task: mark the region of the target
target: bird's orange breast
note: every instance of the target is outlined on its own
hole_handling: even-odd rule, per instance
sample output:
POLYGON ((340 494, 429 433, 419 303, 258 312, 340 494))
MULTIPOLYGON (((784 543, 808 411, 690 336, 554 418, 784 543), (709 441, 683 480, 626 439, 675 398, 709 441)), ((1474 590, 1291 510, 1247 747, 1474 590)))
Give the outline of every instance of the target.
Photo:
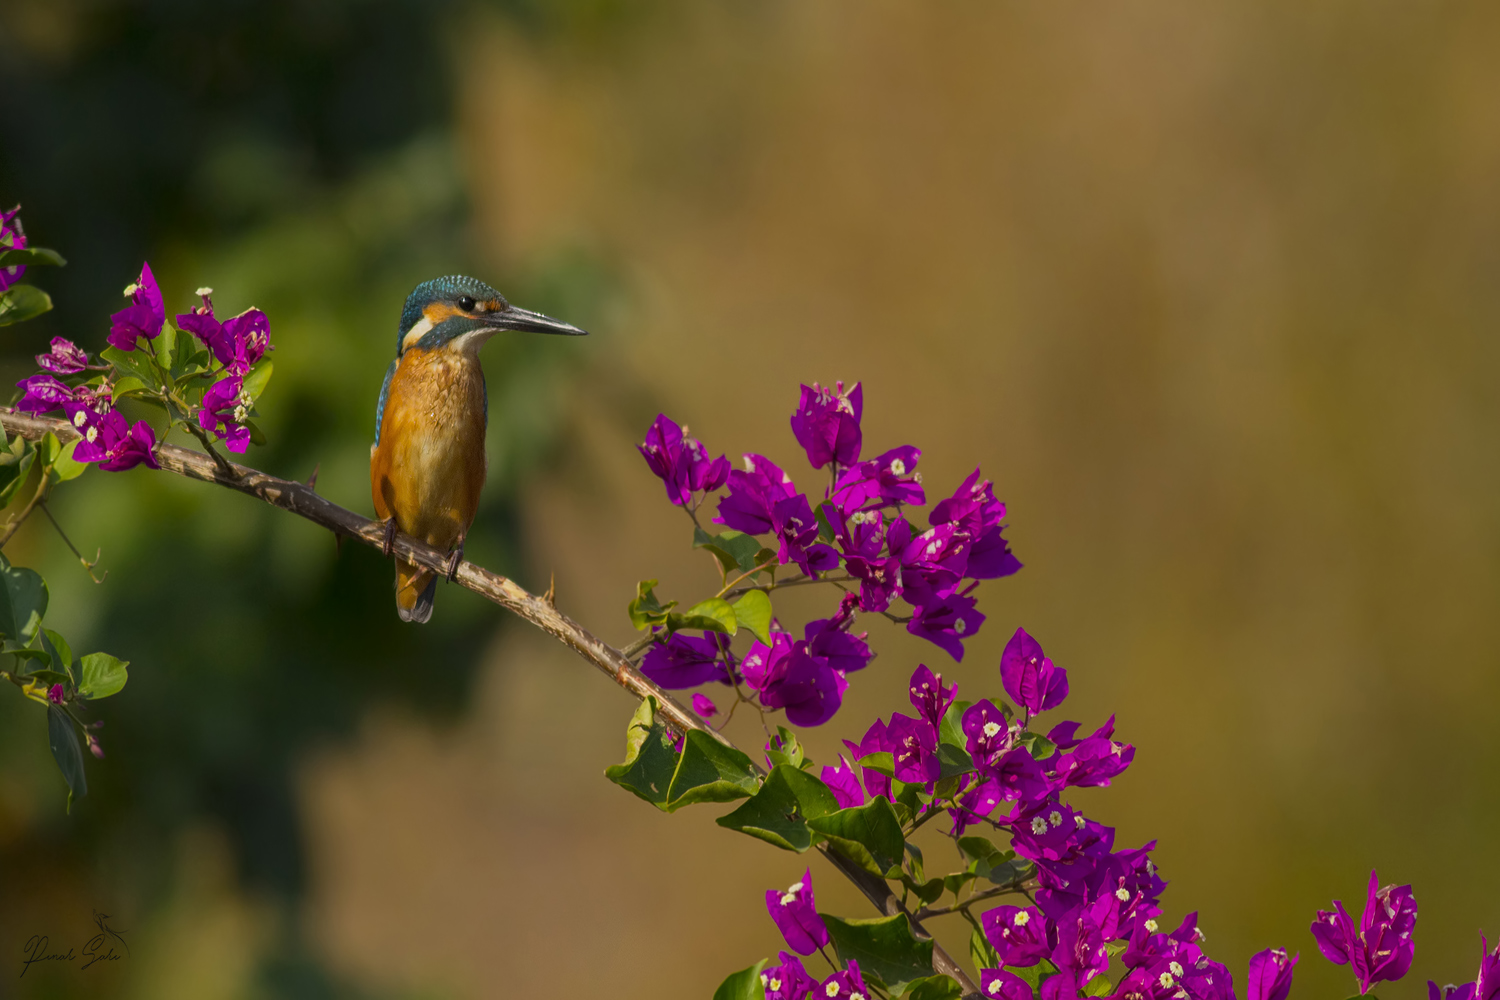
POLYGON ((475 516, 486 473, 484 383, 477 357, 444 347, 426 351, 412 347, 403 354, 392 377, 377 444, 372 451, 371 480, 375 508, 379 518, 395 517, 398 529, 440 548, 449 548, 465 535, 475 516))

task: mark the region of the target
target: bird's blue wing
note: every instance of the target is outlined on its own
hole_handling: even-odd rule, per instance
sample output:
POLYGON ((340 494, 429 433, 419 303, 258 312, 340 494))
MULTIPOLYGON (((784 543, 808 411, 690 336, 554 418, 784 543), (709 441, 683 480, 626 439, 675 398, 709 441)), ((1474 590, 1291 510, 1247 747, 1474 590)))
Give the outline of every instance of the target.
POLYGON ((374 444, 379 445, 381 427, 383 422, 383 414, 388 398, 390 385, 399 363, 399 357, 390 364, 383 382, 377 403, 374 444))

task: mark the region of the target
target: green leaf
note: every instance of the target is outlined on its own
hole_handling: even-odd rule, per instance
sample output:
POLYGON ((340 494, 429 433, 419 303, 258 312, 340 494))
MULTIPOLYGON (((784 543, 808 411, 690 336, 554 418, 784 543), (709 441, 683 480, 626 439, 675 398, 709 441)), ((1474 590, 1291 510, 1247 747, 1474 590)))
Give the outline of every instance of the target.
POLYGON ((821 914, 841 962, 858 961, 862 976, 874 979, 894 994, 901 994, 908 985, 918 980, 932 977, 933 941, 916 939, 904 913, 882 918, 846 920, 829 914, 821 914))
POLYGON ((52 670, 66 674, 73 681, 73 666, 72 653, 69 645, 61 635, 53 630, 43 628, 40 633, 41 647, 48 655, 52 662, 52 670))
POLYGON ((995 855, 1003 855, 1002 851, 987 838, 975 835, 959 837, 956 842, 958 848, 963 856, 972 861, 981 861, 986 860, 995 855))
MULTIPOLYGON (((179 331, 172 322, 167 322, 155 342, 156 359, 161 368, 171 372, 176 353, 177 340, 179 331)), ((116 398, 120 397, 117 390, 116 398)))
POLYGON ((857 761, 862 769, 871 769, 888 777, 894 778, 894 756, 891 751, 869 753, 857 761))
POLYGON ((625 760, 620 764, 607 767, 604 774, 609 780, 629 790, 641 798, 659 807, 665 803, 678 756, 665 729, 653 719, 657 701, 648 695, 640 704, 627 727, 625 760))
MULTIPOLYGON (((16 657, 16 672, 22 675, 38 674, 51 665, 51 658, 44 650, 21 647, 4 649, 5 653, 16 657), (43 666, 33 670, 29 668, 28 664, 34 661, 39 661, 43 666)), ((7 642, 7 646, 12 645, 7 642)))
POLYGON ((979 926, 973 926, 970 938, 970 958, 976 968, 999 968, 1001 964, 997 953, 982 932, 979 926))
POLYGON ((960 1000, 964 993, 957 981, 946 975, 936 975, 909 983, 909 992, 903 993, 903 1000, 960 1000))
POLYGON ((965 885, 974 880, 976 876, 973 872, 959 872, 943 876, 944 887, 947 891, 956 895, 965 885))
POLYGON ((656 701, 649 697, 641 703, 628 726, 625 762, 606 768, 605 777, 668 813, 689 804, 707 801, 728 801, 753 795, 760 787, 750 757, 722 743, 706 732, 692 730, 687 733, 681 754, 673 748, 671 736, 655 717, 656 701))
POLYGON ((923 882, 903 873, 901 879, 904 885, 925 904, 931 904, 943 895, 945 889, 945 879, 940 877, 923 882))
POLYGON ((35 458, 35 450, 27 440, 17 436, 0 449, 0 506, 7 504, 16 491, 25 480, 35 458))
POLYGON ((756 557, 761 550, 761 543, 753 536, 729 529, 717 535, 713 535, 695 526, 693 540, 694 547, 708 549, 719 562, 725 573, 751 571, 758 563, 756 557))
POLYGON ((176 383, 197 375, 201 375, 209 369, 212 355, 206 350, 193 350, 193 343, 191 339, 183 338, 175 345, 173 366, 170 371, 171 376, 176 383))
POLYGON ((809 849, 816 840, 806 824, 808 819, 826 816, 838 810, 837 800, 824 783, 816 777, 794 766, 783 763, 775 766, 757 793, 731 813, 716 819, 718 825, 756 837, 783 849, 801 853, 809 849))
POLYGON ((244 378, 242 384, 242 390, 247 393, 253 401, 261 395, 270 379, 273 372, 273 362, 268 358, 263 358, 255 364, 244 378))
POLYGON ((125 685, 128 679, 127 662, 103 652, 97 652, 83 656, 81 662, 81 682, 78 689, 80 694, 95 700, 105 698, 119 692, 125 685))
POLYGON ((668 615, 668 626, 674 631, 682 629, 700 629, 733 635, 737 633, 738 625, 734 609, 727 601, 720 598, 711 598, 696 604, 682 613, 673 613, 668 615))
POLYGON ((1026 747, 1035 760, 1048 760, 1056 751, 1056 745, 1044 736, 1029 731, 1020 733, 1016 741, 1026 747))
POLYGON ((766 752, 773 765, 781 763, 788 764, 793 767, 801 768, 810 762, 806 761, 804 749, 793 732, 782 726, 777 726, 777 738, 768 745, 766 752))
POLYGON ((950 706, 940 723, 939 730, 939 743, 963 748, 967 748, 967 738, 962 729, 962 714, 974 703, 969 701, 957 701, 950 706))
POLYGON ((909 870, 918 881, 926 882, 923 854, 918 846, 906 840, 904 847, 910 859, 909 870))
POLYGON ((43 456, 44 463, 49 469, 48 476, 53 484, 69 481, 78 477, 88 469, 88 464, 76 461, 72 456, 79 439, 74 440, 65 445, 59 444, 55 436, 50 431, 43 439, 44 448, 39 450, 43 456))
POLYGON ((842 809, 825 816, 808 820, 809 829, 827 839, 833 849, 873 874, 893 878, 898 877, 905 847, 901 825, 889 801, 882 797, 877 797, 864 806, 842 809))
POLYGON ((699 802, 723 802, 751 796, 758 791, 760 784, 751 759, 742 752, 721 742, 708 733, 692 729, 686 734, 684 747, 663 808, 668 812, 699 802))
POLYGON ((712 1000, 765 1000, 765 990, 760 978, 762 970, 767 966, 769 959, 764 959, 753 966, 730 975, 713 994, 712 1000))
POLYGON ((128 376, 121 379, 114 385, 112 393, 115 400, 121 399, 145 389, 144 383, 138 378, 134 376, 128 376))
POLYGON ((0 554, 0 615, 0 636, 19 644, 28 643, 34 637, 47 608, 48 600, 47 586, 39 574, 27 568, 12 566, 4 555, 0 554))
POLYGON ((74 724, 70 716, 58 706, 48 704, 48 725, 49 745, 55 760, 70 789, 70 805, 72 797, 81 797, 87 795, 87 786, 83 768, 83 759, 74 724))
POLYGON ((1046 958, 1032 965, 1024 967, 1004 966, 1005 970, 1011 972, 1028 983, 1032 988, 1034 994, 1039 994, 1042 983, 1057 973, 1057 968, 1046 958))
POLYGON ((1107 942, 1105 946, 1110 957, 1117 957, 1125 952, 1130 947, 1130 943, 1127 939, 1121 941, 1107 942))
POLYGON ((147 387, 153 390, 161 388, 162 383, 150 356, 144 347, 127 352, 111 346, 100 353, 100 358, 111 365, 123 376, 128 375, 136 377, 147 387))
POLYGON ((0 267, 27 266, 66 266, 66 261, 58 252, 49 249, 37 247, 28 247, 24 248, 8 248, 0 251, 0 267))
POLYGON ((952 778, 975 771, 975 766, 971 757, 964 749, 947 743, 939 743, 936 754, 941 764, 941 779, 952 778))
POLYGON ((264 446, 267 442, 266 436, 261 428, 253 421, 247 420, 243 423, 250 433, 250 443, 259 446, 264 446))
POLYGON ((640 632, 652 627, 665 624, 667 620, 667 612, 678 603, 674 601, 662 606, 654 594, 654 588, 659 581, 653 579, 640 581, 637 588, 637 597, 629 604, 629 613, 631 621, 640 632))
POLYGON ((831 501, 823 501, 814 511, 819 528, 818 535, 820 541, 827 543, 833 543, 836 537, 836 533, 832 525, 832 521, 836 514, 830 515, 830 511, 834 510, 831 501))
POLYGON ((753 590, 746 593, 732 605, 734 614, 740 627, 750 630, 761 643, 767 646, 771 645, 770 626, 773 615, 771 602, 765 591, 753 590))
MULTIPOLYGON (((70 678, 65 674, 49 669, 37 669, 23 675, 33 682, 49 687, 55 684, 66 684, 70 682, 70 678)), ((41 658, 41 662, 51 663, 44 653, 41 658)), ((39 653, 42 651, 33 651, 39 653)))
POLYGON ((1089 981, 1082 991, 1082 996, 1093 997, 1107 996, 1113 992, 1114 986, 1106 974, 1100 973, 1089 981))
POLYGON ((895 800, 895 809, 898 820, 903 826, 917 816, 921 809, 930 799, 922 784, 894 781, 892 787, 895 800))
POLYGON ((34 318, 52 309, 53 305, 49 295, 40 289, 30 285, 19 284, 13 286, 7 291, 0 295, 0 326, 10 325, 34 318))

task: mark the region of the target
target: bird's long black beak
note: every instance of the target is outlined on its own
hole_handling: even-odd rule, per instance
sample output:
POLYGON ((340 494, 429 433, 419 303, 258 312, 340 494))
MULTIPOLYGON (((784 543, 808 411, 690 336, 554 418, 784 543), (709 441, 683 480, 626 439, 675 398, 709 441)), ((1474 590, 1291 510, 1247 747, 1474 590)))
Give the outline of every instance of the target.
POLYGON ((502 311, 496 312, 484 318, 487 324, 499 329, 547 334, 577 336, 587 335, 587 331, 557 319, 535 312, 514 306, 508 306, 502 311))

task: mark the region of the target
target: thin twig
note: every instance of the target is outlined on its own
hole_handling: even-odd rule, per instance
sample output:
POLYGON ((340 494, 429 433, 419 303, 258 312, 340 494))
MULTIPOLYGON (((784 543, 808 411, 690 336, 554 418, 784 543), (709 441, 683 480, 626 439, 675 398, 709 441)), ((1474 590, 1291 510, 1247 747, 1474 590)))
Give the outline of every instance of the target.
MULTIPOLYGON (((733 748, 732 743, 636 669, 622 653, 510 579, 466 561, 460 563, 453 582, 506 609, 562 642, 637 698, 653 697, 660 707, 658 717, 674 731, 698 730, 733 748)), ((385 525, 330 502, 303 483, 287 480, 174 445, 163 443, 156 448, 156 457, 163 471, 236 490, 298 515, 333 532, 353 538, 380 551, 384 544, 385 525)), ((917 937, 930 940, 930 934, 904 909, 883 878, 870 873, 823 844, 817 849, 885 915, 906 914, 917 937)), ((0 424, 7 432, 36 440, 51 432, 64 443, 80 436, 69 422, 0 410, 0 424)), ((446 574, 449 554, 399 532, 393 546, 395 558, 446 574)), ((952 977, 962 986, 966 998, 981 996, 971 976, 935 942, 932 963, 935 971, 952 977)))
POLYGON ((776 560, 774 557, 761 564, 758 565, 725 584, 722 590, 715 595, 716 598, 723 598, 725 594, 738 584, 747 578, 766 569, 774 564, 776 560))
POLYGON ((88 561, 79 551, 69 538, 44 501, 40 503, 41 509, 68 547, 79 560, 92 580, 97 584, 102 584, 107 577, 108 570, 102 577, 95 577, 93 571, 102 557, 102 548, 96 555, 96 559, 92 562, 88 561))
POLYGON ((922 907, 914 916, 918 919, 924 919, 960 911, 978 902, 999 896, 1011 894, 1025 894, 1022 886, 1014 884, 1007 884, 973 894, 963 901, 949 906, 937 907, 922 907))
MULTIPOLYGON (((49 484, 46 469, 41 469, 41 477, 36 492, 28 503, 4 529, 0 537, 0 548, 4 547, 36 507, 43 500, 49 484)), ((71 428, 71 423, 65 425, 71 428)))

